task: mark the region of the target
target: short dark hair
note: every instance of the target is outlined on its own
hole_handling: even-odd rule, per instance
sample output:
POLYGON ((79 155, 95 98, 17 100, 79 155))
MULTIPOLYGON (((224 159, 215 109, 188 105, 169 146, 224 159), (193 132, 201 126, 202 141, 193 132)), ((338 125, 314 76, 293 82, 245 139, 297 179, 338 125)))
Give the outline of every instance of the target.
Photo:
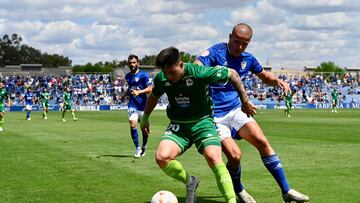
POLYGON ((138 56, 134 54, 130 54, 128 57, 128 61, 129 61, 134 58, 138 61, 139 61, 138 56))
POLYGON ((165 68, 167 68, 179 62, 180 58, 180 53, 178 49, 174 47, 168 47, 168 48, 161 50, 159 54, 157 55, 156 60, 156 66, 162 69, 165 68))

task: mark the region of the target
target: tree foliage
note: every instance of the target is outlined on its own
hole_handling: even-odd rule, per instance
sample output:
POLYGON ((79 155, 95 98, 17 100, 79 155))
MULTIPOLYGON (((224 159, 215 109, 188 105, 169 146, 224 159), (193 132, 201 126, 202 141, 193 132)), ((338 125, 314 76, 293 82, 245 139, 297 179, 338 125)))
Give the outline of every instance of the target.
POLYGON ((324 62, 319 65, 315 70, 315 72, 321 72, 338 73, 344 73, 345 71, 345 70, 336 65, 334 62, 328 61, 329 62, 324 62))
POLYGON ((45 67, 71 66, 72 61, 67 57, 57 54, 50 54, 46 53, 42 54, 41 51, 25 44, 22 44, 22 37, 15 33, 10 36, 6 34, 0 39, 0 66, 13 65, 28 64, 32 64, 37 63, 41 64, 45 67))

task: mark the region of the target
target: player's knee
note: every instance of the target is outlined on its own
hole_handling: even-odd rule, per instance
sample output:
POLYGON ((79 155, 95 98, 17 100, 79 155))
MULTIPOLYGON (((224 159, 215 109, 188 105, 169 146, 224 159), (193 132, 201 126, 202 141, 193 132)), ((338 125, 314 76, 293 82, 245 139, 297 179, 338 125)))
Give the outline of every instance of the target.
POLYGON ((156 160, 156 162, 160 168, 164 168, 171 160, 170 156, 167 155, 167 154, 160 151, 158 151, 155 156, 156 160))

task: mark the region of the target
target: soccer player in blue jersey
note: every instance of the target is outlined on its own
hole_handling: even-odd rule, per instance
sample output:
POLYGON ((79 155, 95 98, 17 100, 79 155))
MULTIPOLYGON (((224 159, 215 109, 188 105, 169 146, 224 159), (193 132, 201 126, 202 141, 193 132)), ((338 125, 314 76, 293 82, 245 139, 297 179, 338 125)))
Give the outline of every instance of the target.
MULTIPOLYGON (((281 189, 283 200, 286 202, 296 201, 297 202, 304 202, 309 200, 309 197, 296 191, 290 187, 286 178, 284 170, 277 155, 257 123, 253 118, 248 116, 241 111, 241 104, 239 100, 238 95, 230 83, 224 84, 219 83, 211 85, 211 95, 215 105, 214 114, 216 124, 219 130, 219 134, 222 141, 223 150, 228 159, 227 167, 232 177, 235 191, 241 201, 251 203, 256 202, 252 196, 245 191, 243 186, 240 181, 241 173, 240 161, 241 153, 239 148, 232 138, 231 131, 235 129, 235 138, 239 139, 243 138, 256 147, 266 168, 272 175, 277 182, 281 189)), ((234 26, 231 34, 229 34, 229 39, 228 43, 219 43, 211 47, 200 56, 197 59, 196 63, 208 66, 225 66, 236 70, 242 79, 250 72, 257 75, 264 83, 282 88, 286 93, 289 92, 289 85, 285 82, 276 78, 272 73, 265 71, 253 55, 245 51, 252 37, 253 33, 251 27, 243 22, 234 26)))
POLYGON ((122 100, 127 96, 129 96, 128 109, 128 116, 130 127, 130 131, 133 142, 135 146, 135 152, 134 157, 138 158, 141 156, 145 156, 145 151, 147 147, 148 133, 142 131, 142 138, 143 143, 140 149, 140 146, 137 127, 138 121, 141 121, 145 107, 147 98, 147 94, 151 92, 152 83, 147 72, 142 71, 138 68, 139 64, 139 60, 137 55, 131 54, 128 58, 128 64, 130 72, 126 74, 125 78, 128 84, 128 88, 125 94, 123 95, 122 100))
POLYGON ((31 87, 28 87, 26 91, 23 100, 24 98, 24 103, 25 109, 27 113, 26 116, 26 120, 31 120, 31 116, 32 106, 34 102, 34 96, 32 90, 31 92, 31 87))

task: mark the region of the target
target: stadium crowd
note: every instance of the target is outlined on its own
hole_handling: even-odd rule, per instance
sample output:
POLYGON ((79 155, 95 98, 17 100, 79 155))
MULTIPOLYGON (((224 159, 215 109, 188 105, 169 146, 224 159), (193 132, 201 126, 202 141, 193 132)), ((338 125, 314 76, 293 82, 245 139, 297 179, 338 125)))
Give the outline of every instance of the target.
MULTIPOLYGON (((0 79, 6 84, 6 89, 10 94, 12 105, 22 105, 24 94, 27 88, 31 88, 34 93, 34 98, 35 104, 39 104, 39 95, 42 89, 46 88, 50 94, 50 104, 58 104, 62 102, 62 94, 65 87, 70 86, 72 91, 74 104, 79 105, 127 105, 127 101, 120 100, 128 88, 123 75, 113 76, 110 74, 74 74, 70 76, 15 76, 6 76, 0 79)), ((290 84, 293 95, 293 103, 327 103, 331 102, 330 93, 335 87, 340 93, 340 101, 347 102, 360 102, 360 77, 348 73, 341 77, 335 74, 326 77, 320 74, 314 74, 310 76, 303 76, 287 74, 282 74, 278 75, 279 79, 283 79, 290 84)), ((250 98, 256 103, 267 102, 281 102, 284 98, 280 89, 271 87, 263 84, 260 79, 252 74, 248 74, 244 79, 244 85, 250 98)), ((167 100, 161 97, 160 104, 164 104, 167 100)))

